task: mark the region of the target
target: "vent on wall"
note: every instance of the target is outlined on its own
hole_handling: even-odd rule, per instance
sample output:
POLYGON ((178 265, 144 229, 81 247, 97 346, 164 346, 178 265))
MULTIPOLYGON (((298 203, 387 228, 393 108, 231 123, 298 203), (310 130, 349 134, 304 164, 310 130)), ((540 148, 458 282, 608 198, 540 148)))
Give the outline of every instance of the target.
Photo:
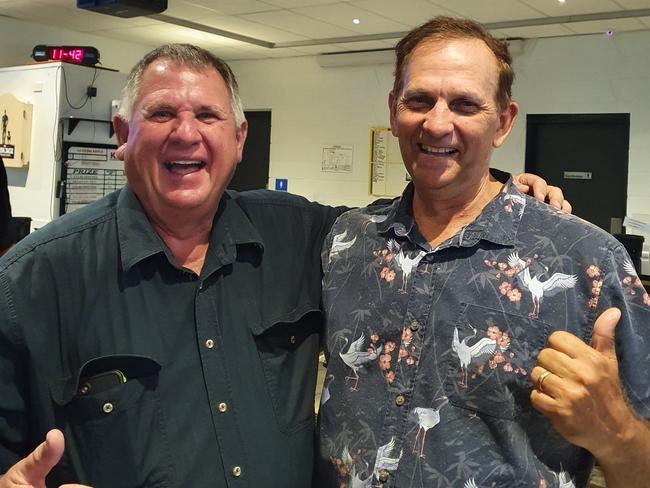
POLYGON ((393 49, 380 49, 378 50, 354 51, 335 53, 325 53, 318 56, 318 62, 321 67, 340 67, 366 65, 389 64, 394 64, 395 58, 393 49))

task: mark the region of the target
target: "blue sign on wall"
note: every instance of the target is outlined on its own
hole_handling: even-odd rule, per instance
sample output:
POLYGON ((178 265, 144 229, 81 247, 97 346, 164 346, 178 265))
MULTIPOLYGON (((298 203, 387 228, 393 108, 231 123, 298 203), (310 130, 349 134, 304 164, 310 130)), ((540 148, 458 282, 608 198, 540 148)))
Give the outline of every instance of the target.
POLYGON ((288 191, 288 179, 280 179, 276 178, 275 181, 275 190, 278 191, 288 191))

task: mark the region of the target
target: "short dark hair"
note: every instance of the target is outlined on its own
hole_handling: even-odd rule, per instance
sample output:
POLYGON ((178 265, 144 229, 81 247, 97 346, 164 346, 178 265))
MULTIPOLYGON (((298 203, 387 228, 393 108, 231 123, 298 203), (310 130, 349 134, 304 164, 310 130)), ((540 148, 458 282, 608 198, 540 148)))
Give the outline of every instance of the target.
POLYGON ((514 72, 512 66, 512 59, 508 49, 507 42, 498 39, 493 36, 479 23, 469 19, 462 19, 443 16, 438 16, 415 28, 399 41, 395 48, 396 60, 394 76, 393 94, 397 95, 402 89, 404 72, 407 66, 412 52, 422 43, 428 41, 440 41, 462 39, 475 39, 482 40, 494 54, 497 60, 498 72, 498 81, 496 97, 497 105, 504 111, 511 99, 511 89, 514 78, 514 72))

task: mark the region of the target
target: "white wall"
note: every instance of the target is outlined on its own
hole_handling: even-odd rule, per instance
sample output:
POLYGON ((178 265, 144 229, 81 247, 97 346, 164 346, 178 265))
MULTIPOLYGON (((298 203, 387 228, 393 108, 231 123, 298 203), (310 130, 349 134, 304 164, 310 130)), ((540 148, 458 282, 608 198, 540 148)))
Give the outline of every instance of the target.
MULTIPOLYGON (((248 109, 272 109, 272 135, 270 183, 276 178, 289 178, 289 190, 326 203, 362 204, 373 199, 368 193, 369 127, 388 125, 387 94, 392 84, 392 65, 320 68, 315 57, 263 61, 243 61, 231 63, 238 77, 243 99, 248 109), (323 173, 320 168, 322 146, 330 144, 354 144, 354 172, 351 176, 323 173)), ((513 172, 523 172, 525 152, 525 113, 574 113, 631 112, 628 200, 628 214, 650 213, 650 163, 650 59, 650 31, 616 34, 612 39, 597 35, 527 41, 517 48, 515 59, 516 78, 513 97, 520 103, 520 117, 507 143, 493 155, 493 166, 513 172)))
POLYGON ((315 57, 308 57, 251 62, 231 62, 237 76, 245 107, 257 109, 272 109, 270 183, 272 187, 275 178, 289 178, 289 191, 326 203, 362 205, 372 200, 368 193, 369 127, 387 125, 387 94, 392 82, 392 67, 388 65, 353 67, 320 68, 315 57), (321 172, 322 148, 331 145, 353 145, 353 174, 321 172))
MULTIPOLYGON (((326 203, 363 204, 373 199, 368 193, 369 127, 388 125, 387 95, 392 82, 392 66, 388 64, 365 66, 320 68, 316 57, 230 62, 239 80, 246 109, 272 109, 272 140, 270 170, 270 183, 276 178, 289 178, 289 190, 326 203), (354 170, 351 175, 321 172, 322 147, 334 144, 354 145, 354 170)), ((650 31, 617 34, 611 39, 599 35, 527 41, 515 58, 516 78, 514 94, 521 107, 521 116, 508 142, 493 157, 493 165, 514 172, 523 171, 525 147, 525 113, 542 113, 631 112, 631 130, 628 197, 628 214, 650 213, 650 165, 647 161, 650 143, 650 31)), ((0 17, 0 30, 3 34, 3 48, 0 52, 0 66, 26 63, 33 45, 40 43, 86 43, 99 47, 105 66, 126 71, 150 48, 16 21, 0 17)))

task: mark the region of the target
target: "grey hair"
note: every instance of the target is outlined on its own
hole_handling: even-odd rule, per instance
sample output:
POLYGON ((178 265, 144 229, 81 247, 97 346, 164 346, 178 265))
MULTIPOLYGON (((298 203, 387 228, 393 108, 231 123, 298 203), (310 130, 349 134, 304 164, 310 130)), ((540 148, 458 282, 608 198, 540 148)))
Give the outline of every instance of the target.
POLYGON ((221 75, 229 91, 231 108, 237 126, 239 127, 246 121, 235 76, 231 69, 225 61, 206 50, 197 46, 189 44, 166 44, 155 49, 147 54, 133 67, 128 76, 126 84, 122 92, 122 97, 118 114, 124 121, 129 122, 133 114, 133 105, 138 95, 143 75, 147 67, 158 59, 167 59, 179 65, 199 70, 212 68, 221 75))

